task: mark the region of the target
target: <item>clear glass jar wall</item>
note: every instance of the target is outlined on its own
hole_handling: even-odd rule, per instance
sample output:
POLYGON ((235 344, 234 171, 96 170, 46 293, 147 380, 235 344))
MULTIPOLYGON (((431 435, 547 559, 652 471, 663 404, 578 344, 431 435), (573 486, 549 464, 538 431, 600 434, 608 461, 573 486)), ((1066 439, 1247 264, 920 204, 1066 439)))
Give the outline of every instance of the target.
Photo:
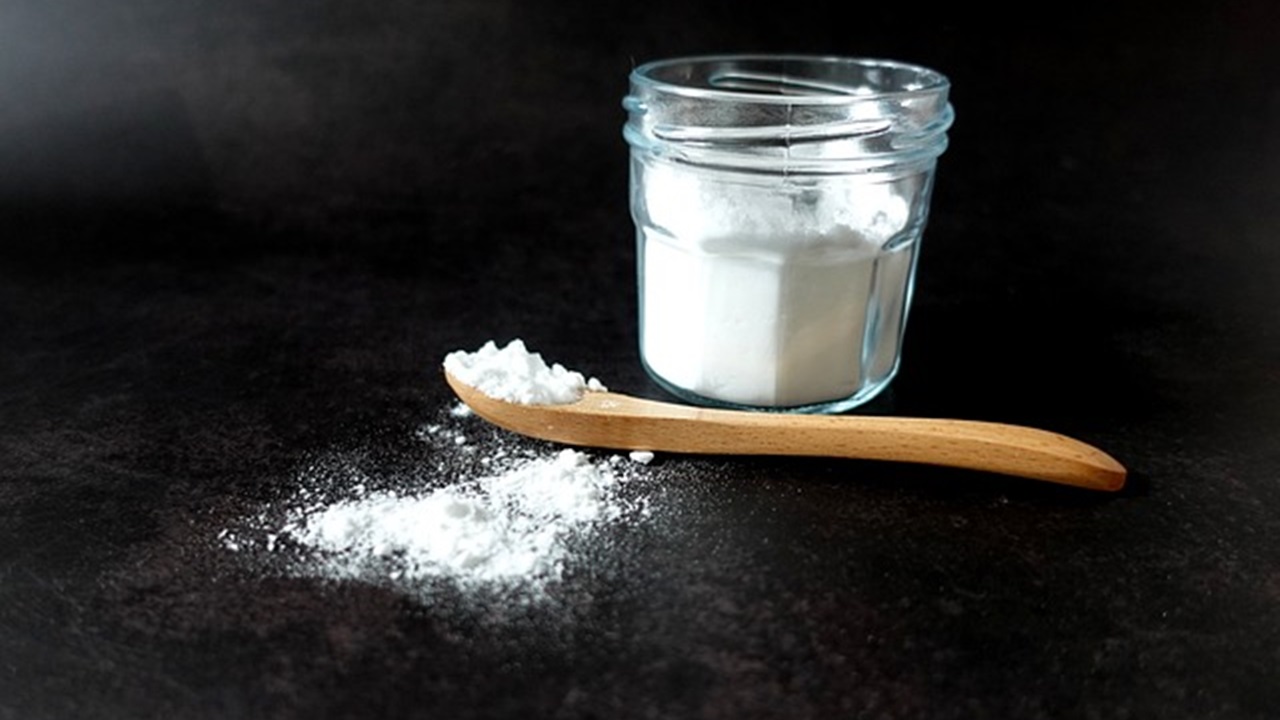
POLYGON ((669 60, 644 65, 633 71, 624 133, 631 146, 631 207, 637 230, 641 357, 649 373, 672 393, 696 403, 739 407, 833 412, 859 405, 879 393, 895 375, 913 286, 918 247, 926 222, 936 159, 943 150, 952 116, 945 77, 924 68, 889 61, 841 58, 735 56, 669 60))

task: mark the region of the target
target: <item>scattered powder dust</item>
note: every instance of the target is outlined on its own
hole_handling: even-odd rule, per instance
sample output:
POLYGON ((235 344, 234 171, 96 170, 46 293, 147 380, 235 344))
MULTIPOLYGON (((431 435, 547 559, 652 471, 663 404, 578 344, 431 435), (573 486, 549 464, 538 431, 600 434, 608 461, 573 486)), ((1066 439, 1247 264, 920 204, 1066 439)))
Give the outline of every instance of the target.
POLYGON ((453 578, 463 585, 558 578, 567 552, 566 539, 598 523, 619 519, 624 509, 612 493, 619 480, 606 464, 592 463, 583 453, 564 449, 554 456, 523 461, 504 473, 447 486, 419 496, 405 496, 392 492, 372 493, 295 517, 281 533, 324 554, 323 567, 334 576, 358 578, 367 570, 370 558, 377 558, 393 576, 439 575, 453 578))
MULTIPOLYGON (((411 468, 401 466, 383 474, 337 455, 311 463, 299 473, 300 491, 279 507, 235 528, 224 529, 218 537, 226 551, 264 553, 291 575, 363 582, 392 587, 411 595, 428 595, 441 581, 460 591, 495 591, 531 599, 542 598, 576 560, 573 552, 612 527, 645 521, 650 503, 644 481, 654 454, 640 451, 627 455, 583 452, 515 436, 488 425, 460 403, 437 413, 436 421, 422 424, 412 436, 425 447, 411 468)), ((444 364, 459 379, 524 402, 569 402, 589 390, 604 389, 598 381, 545 362, 516 339, 502 350, 490 341, 476 353, 451 352, 444 364)))

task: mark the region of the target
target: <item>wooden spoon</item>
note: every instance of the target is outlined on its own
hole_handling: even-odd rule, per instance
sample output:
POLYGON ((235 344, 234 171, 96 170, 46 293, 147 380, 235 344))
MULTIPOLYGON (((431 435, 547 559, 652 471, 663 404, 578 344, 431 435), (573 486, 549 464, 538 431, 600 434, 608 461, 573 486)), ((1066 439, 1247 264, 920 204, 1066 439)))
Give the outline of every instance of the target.
POLYGON ((1063 435, 1032 428, 981 421, 841 415, 813 415, 721 410, 652 401, 615 393, 587 391, 577 403, 549 405, 525 405, 494 399, 445 372, 446 380, 460 399, 486 421, 520 434, 570 445, 625 450, 643 450, 701 454, 820 456, 920 463, 985 471, 1103 491, 1121 490, 1128 472, 1114 458, 1094 447, 1063 435))

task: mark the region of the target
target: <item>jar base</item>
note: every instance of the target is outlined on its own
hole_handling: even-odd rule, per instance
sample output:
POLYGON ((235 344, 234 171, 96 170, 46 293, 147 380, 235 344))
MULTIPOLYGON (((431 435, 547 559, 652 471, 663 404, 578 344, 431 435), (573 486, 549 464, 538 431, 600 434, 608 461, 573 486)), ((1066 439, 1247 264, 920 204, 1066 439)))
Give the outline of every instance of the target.
POLYGON ((884 378, 863 388, 852 396, 826 401, 794 406, 763 406, 735 403, 705 396, 675 385, 663 378, 642 360, 642 366, 650 378, 664 390, 679 399, 690 404, 720 409, 782 413, 809 414, 837 414, 848 411, 870 402, 885 390, 896 375, 898 369, 896 364, 884 378))

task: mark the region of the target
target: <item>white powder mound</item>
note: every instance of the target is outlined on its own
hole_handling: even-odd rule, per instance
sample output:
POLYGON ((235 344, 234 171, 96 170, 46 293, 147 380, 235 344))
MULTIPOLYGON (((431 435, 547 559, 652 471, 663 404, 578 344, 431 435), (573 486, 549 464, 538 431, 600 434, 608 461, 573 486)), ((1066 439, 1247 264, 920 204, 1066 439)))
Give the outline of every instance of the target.
POLYGON ((530 353, 521 339, 515 339, 501 349, 491 340, 475 352, 456 351, 446 355, 443 366, 453 377, 493 398, 521 404, 536 405, 567 404, 579 401, 586 391, 605 391, 605 387, 595 378, 585 379, 582 373, 566 369, 558 363, 548 366, 539 353, 530 353))
POLYGON ((445 487, 417 498, 387 493, 370 494, 316 509, 295 518, 280 534, 325 554, 326 574, 340 577, 363 578, 375 561, 398 581, 448 576, 463 586, 519 582, 534 587, 559 577, 569 549, 568 540, 597 523, 618 519, 625 506, 613 493, 619 480, 607 464, 595 465, 582 453, 566 449, 554 457, 529 460, 502 474, 445 487))

